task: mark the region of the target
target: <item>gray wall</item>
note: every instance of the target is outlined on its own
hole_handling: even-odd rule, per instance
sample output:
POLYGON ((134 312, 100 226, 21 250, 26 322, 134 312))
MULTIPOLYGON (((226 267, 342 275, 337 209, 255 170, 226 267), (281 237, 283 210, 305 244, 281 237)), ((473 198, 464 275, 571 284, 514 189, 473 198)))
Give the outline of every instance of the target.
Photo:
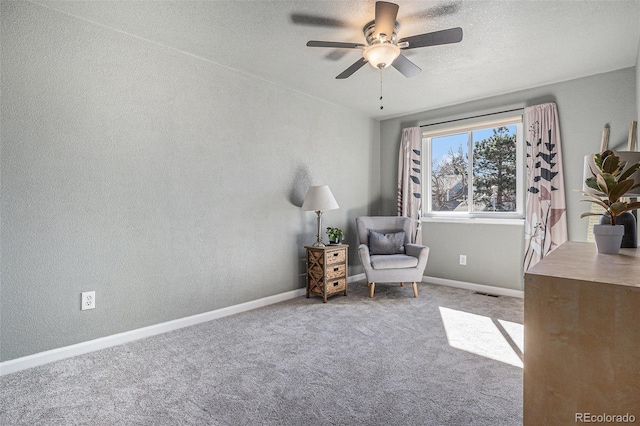
MULTIPOLYGON (((361 115, 268 83, 253 77, 25 2, 2 2, 2 49, 1 218, 0 361, 7 360, 297 289, 304 286, 303 245, 315 241, 315 213, 299 210, 309 184, 329 184, 341 208, 324 214, 324 224, 345 228, 351 244, 351 262, 356 266, 354 217, 373 212, 370 201, 379 199, 379 123, 361 115), (96 310, 80 312, 80 292, 96 290, 96 310)), ((353 266, 349 274, 362 272, 353 266)))
MULTIPOLYGON (((0 176, 1 184, 0 362, 303 287, 303 245, 315 240, 315 214, 298 209, 308 185, 328 183, 342 208, 325 213, 324 224, 345 228, 350 245, 350 275, 362 272, 356 256, 354 218, 363 214, 395 214, 398 145, 401 128, 425 120, 445 119, 556 100, 562 123, 571 240, 584 240, 587 221, 577 219, 584 206, 572 190, 581 187, 581 157, 598 147, 603 124, 611 124, 613 145, 625 143, 630 119, 637 117, 640 94, 638 69, 628 69, 376 123, 358 114, 210 63, 25 2, 1 2, 2 71, 0 176), (80 291, 97 290, 97 309, 80 312, 80 291)), ((424 239, 432 248, 427 274, 449 279, 521 288, 522 226, 431 223, 425 225, 424 239), (468 267, 457 266, 459 253, 468 255, 468 267)))
MULTIPOLYGON (((626 144, 630 122, 638 116, 637 104, 636 67, 540 87, 532 89, 383 121, 381 125, 381 210, 383 214, 395 214, 396 203, 397 157, 401 129, 425 121, 439 121, 527 106, 553 101, 557 103, 560 121, 567 202, 567 213, 570 241, 586 241, 588 219, 579 219, 581 212, 588 210, 588 204, 579 202, 581 195, 576 191, 582 188, 583 156, 599 150, 603 126, 608 123, 611 129, 610 146, 614 148, 626 148, 626 144)), ((522 289, 522 256, 524 227, 520 225, 498 225, 488 226, 483 222, 479 224, 424 223, 423 240, 432 247, 426 274, 435 277, 518 289, 522 289), (458 265, 459 254, 467 254, 467 267, 458 265)))
MULTIPOLYGON (((636 64, 636 103, 638 115, 637 121, 640 123, 640 44, 639 42, 636 64)), ((639 151, 640 147, 636 146, 639 151)), ((640 141, 637 141, 637 143, 640 143, 640 141)))

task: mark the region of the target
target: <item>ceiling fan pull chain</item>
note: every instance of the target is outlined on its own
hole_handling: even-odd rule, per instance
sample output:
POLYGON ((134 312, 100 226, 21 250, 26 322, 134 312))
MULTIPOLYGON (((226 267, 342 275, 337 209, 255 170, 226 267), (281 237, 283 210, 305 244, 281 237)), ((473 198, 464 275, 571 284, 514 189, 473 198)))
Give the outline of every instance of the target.
POLYGON ((382 104, 383 96, 382 70, 381 68, 379 72, 380 78, 380 99, 379 97, 380 103, 380 110, 384 110, 382 109, 384 108, 382 104))

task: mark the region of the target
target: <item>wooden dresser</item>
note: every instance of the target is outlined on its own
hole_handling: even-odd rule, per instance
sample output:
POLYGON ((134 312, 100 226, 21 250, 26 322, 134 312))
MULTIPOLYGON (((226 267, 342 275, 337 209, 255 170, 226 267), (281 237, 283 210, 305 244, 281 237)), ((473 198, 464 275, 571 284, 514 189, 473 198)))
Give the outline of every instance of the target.
POLYGON ((306 297, 309 298, 311 293, 323 297, 323 302, 327 303, 327 297, 342 292, 346 297, 347 293, 347 287, 348 245, 343 244, 339 245, 328 245, 324 247, 305 246, 306 250, 306 297))
POLYGON ((524 324, 524 426, 553 425, 566 425, 582 423, 617 424, 625 423, 620 416, 634 416, 636 422, 640 422, 640 249, 621 249, 620 255, 598 254, 593 243, 566 242, 525 273, 524 324))

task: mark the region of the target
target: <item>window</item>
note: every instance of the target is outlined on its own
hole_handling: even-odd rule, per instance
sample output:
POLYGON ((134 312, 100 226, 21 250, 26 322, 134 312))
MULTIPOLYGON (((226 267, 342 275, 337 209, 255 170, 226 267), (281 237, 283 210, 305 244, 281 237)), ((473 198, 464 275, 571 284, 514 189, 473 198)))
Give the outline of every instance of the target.
POLYGON ((425 174, 423 181, 427 183, 423 188, 423 197, 426 201, 423 212, 424 216, 507 218, 523 218, 523 175, 524 171, 522 133, 522 115, 460 125, 455 127, 431 126, 425 127, 423 135, 425 174))

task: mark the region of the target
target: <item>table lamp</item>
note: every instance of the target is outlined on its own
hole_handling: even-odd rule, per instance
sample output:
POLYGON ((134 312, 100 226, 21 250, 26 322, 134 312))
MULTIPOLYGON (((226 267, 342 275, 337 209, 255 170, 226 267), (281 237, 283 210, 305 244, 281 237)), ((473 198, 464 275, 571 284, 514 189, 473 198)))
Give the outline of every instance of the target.
POLYGON ((312 186, 309 188, 302 206, 302 210, 307 211, 315 211, 317 215, 317 241, 312 245, 315 247, 325 247, 325 245, 322 241, 321 226, 321 217, 323 212, 327 210, 338 209, 339 207, 335 199, 327 185, 322 185, 318 186, 312 186))

